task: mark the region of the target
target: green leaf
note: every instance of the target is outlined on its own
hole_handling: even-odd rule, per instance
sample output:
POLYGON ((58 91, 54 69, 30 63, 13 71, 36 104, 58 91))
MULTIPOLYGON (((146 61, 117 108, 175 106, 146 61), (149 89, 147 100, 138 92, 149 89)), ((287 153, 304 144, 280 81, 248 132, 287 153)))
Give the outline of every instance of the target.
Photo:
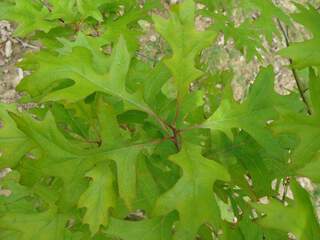
POLYGON ((280 133, 289 133, 297 136, 299 141, 298 146, 294 149, 291 157, 293 162, 293 167, 302 167, 311 161, 315 156, 318 152, 320 148, 320 142, 316 140, 320 134, 320 130, 319 119, 320 121, 319 95, 320 79, 315 74, 311 68, 310 73, 309 84, 310 92, 312 103, 311 102, 312 110, 312 115, 299 114, 295 112, 287 112, 287 114, 283 114, 280 119, 276 121, 273 128, 275 132, 280 133))
POLYGON ((1 190, 6 189, 10 191, 10 196, 2 195, 0 197, 0 208, 1 216, 10 213, 33 213, 36 211, 31 210, 33 206, 33 202, 29 200, 33 193, 25 186, 19 183, 21 178, 20 174, 16 171, 12 171, 6 175, 4 179, 1 179, 1 190))
MULTIPOLYGON (((99 98, 97 102, 98 119, 100 124, 101 132, 101 136, 102 146, 105 150, 100 153, 101 157, 112 160, 116 163, 117 169, 117 174, 119 193, 120 197, 124 200, 125 203, 128 208, 132 208, 134 201, 136 197, 137 171, 136 167, 139 153, 144 149, 148 147, 148 143, 142 144, 129 143, 125 136, 122 133, 118 124, 116 116, 113 109, 110 105, 104 104, 99 98)), ((150 145, 152 146, 152 142, 150 145)))
POLYGON ((60 198, 60 203, 62 208, 66 208, 75 205, 78 198, 86 186, 86 182, 83 178, 84 175, 99 159, 91 159, 90 152, 87 151, 69 141, 64 136, 58 129, 51 113, 49 112, 43 121, 38 121, 26 114, 22 115, 22 116, 11 113, 11 116, 15 121, 19 129, 24 132, 24 134, 34 141, 38 147, 42 150, 42 154, 38 160, 37 158, 37 169, 45 176, 51 176, 58 177, 63 180, 63 186, 60 198))
POLYGON ((4 230, 8 229, 13 230, 18 232, 19 240, 31 240, 35 239, 52 240, 59 240, 63 239, 64 231, 67 220, 63 215, 57 213, 53 210, 49 210, 42 213, 27 213, 29 214, 10 213, 5 215, 0 218, 0 229, 4 230))
MULTIPOLYGON (((280 165, 278 159, 272 159, 248 134, 242 132, 236 137, 232 146, 232 150, 234 155, 237 159, 239 163, 243 168, 242 172, 240 169, 233 165, 230 166, 230 173, 232 173, 232 177, 236 177, 239 173, 243 179, 245 174, 249 175, 252 181, 252 186, 251 186, 254 190, 254 192, 257 196, 262 197, 271 194, 271 182, 277 177, 281 176, 282 172, 279 173, 279 164, 281 167, 281 171, 285 172, 286 165, 280 165)), ((237 179, 237 184, 241 180, 237 179)))
MULTIPOLYGON (((41 52, 35 55, 31 55, 25 64, 28 66, 33 65, 33 62, 39 62, 39 65, 33 73, 22 81, 17 88, 20 91, 26 91, 36 100, 48 101, 65 100, 74 102, 82 99, 97 91, 102 91, 126 102, 128 105, 148 113, 157 119, 157 117, 149 108, 139 93, 135 94, 129 93, 126 89, 126 76, 129 68, 130 60, 130 56, 126 47, 125 41, 121 36, 119 41, 113 52, 110 61, 109 71, 105 70, 101 72, 94 66, 92 61, 93 55, 85 48, 73 48, 72 53, 59 56, 46 52, 41 52), (66 79, 73 80, 71 81, 61 81, 66 79)), ((108 61, 106 56, 104 56, 105 59, 98 60, 104 62, 108 61)))
POLYGON ((155 112, 160 113, 163 109, 168 104, 168 100, 166 96, 164 94, 162 90, 162 88, 168 80, 170 77, 170 73, 165 64, 161 63, 160 63, 147 75, 144 84, 144 97, 145 101, 155 112))
POLYGON ((137 222, 133 222, 121 220, 113 218, 111 220, 108 229, 104 232, 112 236, 118 237, 124 240, 139 240, 142 238, 146 240, 171 240, 172 224, 175 218, 172 213, 167 216, 149 219, 137 222))
POLYGON ((279 158, 285 153, 279 141, 274 138, 268 126, 267 122, 278 118, 278 113, 276 109, 291 109, 298 112, 302 105, 296 96, 281 96, 275 93, 273 85, 274 85, 274 74, 272 68, 268 67, 269 68, 262 69, 251 88, 247 97, 243 103, 237 103, 233 98, 232 94, 227 94, 222 101, 220 106, 214 113, 202 126, 209 129, 223 131, 228 137, 232 139, 233 135, 231 131, 234 128, 243 129, 253 137, 259 144, 279 158))
POLYGON ((201 0, 200 2, 204 4, 208 7, 210 11, 219 10, 222 8, 229 9, 230 5, 231 7, 233 3, 233 0, 218 0, 214 1, 208 0, 201 0))
POLYGON ((113 185, 114 178, 108 164, 102 163, 96 166, 85 175, 92 179, 91 183, 85 192, 81 196, 79 200, 78 207, 83 208, 81 207, 86 207, 86 212, 83 218, 83 223, 89 224, 90 230, 93 235, 97 233, 101 225, 107 226, 109 219, 109 210, 115 206, 116 202, 116 195, 114 190, 113 185))
POLYGON ((307 177, 315 183, 320 183, 320 177, 319 173, 320 169, 320 161, 319 154, 317 154, 315 158, 312 161, 301 168, 297 169, 296 172, 298 176, 302 176, 307 177))
POLYGON ((293 163, 295 167, 301 167, 310 162, 319 150, 320 148, 320 143, 315 140, 319 134, 319 117, 313 116, 315 115, 310 116, 306 116, 301 114, 289 113, 285 115, 279 120, 275 123, 274 128, 275 132, 280 133, 291 133, 298 136, 299 143, 297 147, 293 150, 292 157, 293 163))
POLYGON ((88 0, 49 0, 50 5, 52 9, 51 10, 50 18, 53 19, 62 19, 68 22, 72 22, 80 19, 82 21, 89 17, 91 17, 98 21, 103 21, 103 17, 101 11, 99 11, 99 7, 108 2, 109 1, 99 0, 90 1, 88 0))
MULTIPOLYGON (((112 61, 109 71, 100 72, 92 65, 92 53, 85 48, 75 47, 71 53, 60 56, 54 55, 52 53, 42 52, 35 55, 31 55, 29 62, 40 61, 40 64, 34 72, 30 76, 26 77, 18 87, 19 91, 27 91, 34 97, 39 97, 45 93, 47 94, 43 100, 47 101, 52 100, 62 100, 76 101, 84 98, 96 91, 102 91, 120 98, 128 98, 125 88, 125 80, 130 62, 130 58, 124 39, 120 38, 118 45, 113 52, 112 61), (48 91, 52 90, 53 87, 57 87, 57 81, 67 79, 71 79, 75 83, 64 88, 56 90, 50 93, 48 91), (41 85, 39 79, 45 79, 45 81, 41 81, 41 85)), ((102 55, 100 61, 106 62, 107 57, 102 55)))
MULTIPOLYGON (((45 175, 58 177, 62 179, 64 183, 63 191, 60 199, 63 207, 69 207, 75 203, 80 195, 84 190, 86 186, 86 182, 83 178, 84 174, 90 169, 99 161, 104 160, 114 160, 117 166, 117 171, 119 190, 120 196, 130 208, 136 196, 136 162, 139 154, 143 148, 152 147, 154 144, 152 140, 145 143, 132 143, 119 141, 116 145, 103 145, 98 149, 87 144, 82 147, 71 142, 60 132, 56 126, 55 121, 51 113, 49 113, 43 121, 37 121, 26 115, 22 117, 11 114, 20 129, 38 145, 43 150, 43 155, 38 162, 37 168, 45 175)), ((102 139, 103 144, 107 140, 108 142, 115 139, 102 139)), ((102 114, 112 114, 106 111, 102 114)), ((110 122, 104 122, 105 125, 110 122)), ((115 116, 110 115, 111 118, 115 116)))
POLYGON ((110 159, 114 160, 117 166, 117 173, 119 188, 119 193, 120 197, 122 197, 126 204, 129 209, 132 208, 133 201, 136 197, 136 166, 138 158, 138 155, 144 146, 144 144, 140 145, 133 145, 129 147, 124 147, 107 152, 106 157, 110 159))
POLYGON ((221 240, 251 240, 255 239, 262 240, 266 239, 275 240, 283 240, 288 238, 288 233, 279 230, 271 229, 267 229, 260 226, 247 217, 244 217, 239 224, 237 224, 236 228, 234 225, 226 224, 223 227, 223 233, 225 233, 221 236, 221 240))
POLYGON ((258 224, 264 227, 268 228, 281 230, 287 232, 291 232, 299 239, 303 240, 316 239, 320 238, 320 228, 315 214, 307 192, 294 180, 293 180, 290 186, 294 196, 295 201, 289 201, 289 205, 286 206, 278 200, 271 199, 269 203, 265 205, 258 204, 254 204, 254 207, 261 212, 265 213, 267 215, 258 220, 258 224))
POLYGON ((166 59, 165 63, 171 72, 178 92, 178 98, 183 98, 188 93, 189 85, 190 83, 203 75, 204 73, 195 67, 195 58, 203 48, 207 47, 212 43, 216 36, 216 32, 208 31, 200 32, 196 30, 194 22, 195 20, 195 3, 191 0, 187 0, 180 4, 177 12, 171 12, 169 19, 165 19, 159 16, 153 16, 153 21, 154 21, 156 30, 162 35, 172 48, 173 55, 170 59, 166 59))
POLYGON ((184 143, 180 152, 170 157, 171 161, 180 166, 183 172, 182 176, 174 186, 160 197, 155 207, 155 215, 164 215, 174 210, 179 211, 179 221, 176 225, 176 232, 173 239, 188 239, 193 240, 197 233, 201 225, 205 223, 218 224, 219 215, 220 215, 218 206, 217 206, 213 192, 213 184, 218 180, 228 181, 230 177, 226 170, 219 164, 212 160, 207 159, 201 155, 201 149, 195 145, 184 143))
POLYGON ((236 227, 236 228, 231 229, 229 225, 225 224, 223 230, 224 230, 224 234, 223 234, 221 239, 224 240, 246 240, 257 239, 261 240, 264 239, 263 231, 262 231, 261 227, 256 224, 253 223, 252 220, 245 216, 242 220, 236 227))
POLYGON ((251 21, 247 20, 237 27, 235 23, 228 23, 230 17, 225 16, 221 15, 214 15, 215 24, 211 27, 216 30, 222 30, 225 35, 226 39, 233 39, 235 43, 236 48, 240 50, 242 53, 246 54, 247 59, 251 61, 256 54, 257 56, 257 48, 264 49, 262 42, 260 39, 260 34, 259 30, 251 21))
POLYGON ((63 47, 58 49, 57 52, 58 52, 62 55, 68 55, 72 54, 73 48, 80 47, 90 50, 94 64, 93 65, 96 70, 101 73, 108 66, 110 59, 105 57, 105 54, 100 51, 101 47, 103 47, 106 43, 105 39, 101 37, 96 37, 88 36, 81 32, 79 32, 76 36, 75 40, 73 41, 64 38, 60 38, 58 39, 61 44, 63 44, 63 47))
POLYGON ((48 0, 48 2, 52 7, 51 13, 49 17, 51 19, 62 19, 67 23, 76 21, 79 17, 78 11, 76 11, 75 6, 75 4, 76 0, 48 0))
POLYGON ((202 14, 207 15, 212 17, 214 21, 210 28, 223 33, 226 39, 232 38, 236 48, 247 57, 248 60, 253 60, 254 56, 261 58, 261 50, 266 50, 263 44, 263 36, 271 44, 275 35, 280 35, 280 32, 276 23, 275 19, 278 19, 290 26, 292 25, 289 16, 271 1, 248 0, 234 1, 236 0, 220 1, 214 1, 202 0, 209 8, 205 8, 199 11, 202 14), (235 20, 241 15, 244 21, 235 20), (240 10, 241 14, 234 11, 234 9, 240 10))
MULTIPOLYGON (((259 58, 261 66, 265 65, 264 51, 272 54, 266 46, 264 39, 271 45, 280 32, 277 19, 292 29, 292 20, 278 2, 255 0, 183 0, 171 5, 161 1, 111 0, 0 0, 0 18, 14 22, 17 33, 24 41, 41 47, 36 51, 23 51, 19 65, 26 73, 16 89, 21 92, 17 111, 15 105, 0 104, 0 168, 10 167, 0 174, 0 240, 113 240, 117 239, 176 240, 211 240, 216 239, 235 240, 287 240, 289 232, 304 240, 320 239, 318 222, 308 195, 293 179, 297 176, 309 177, 313 182, 320 182, 319 142, 320 90, 319 72, 313 69, 304 72, 310 72, 307 92, 308 110, 296 93, 283 97, 274 91, 274 75, 271 67, 263 68, 243 99, 238 102, 234 100, 231 68, 220 70, 222 53, 233 59, 242 53, 248 60, 259 58), (285 179, 290 179, 295 199, 286 198, 281 203, 274 200, 285 179), (262 196, 272 199, 268 205, 256 204, 262 196), (226 51, 231 37, 238 51, 226 51), (219 43, 213 43, 220 32, 219 43)), ((293 67, 318 66, 317 51, 319 13, 313 7, 297 5, 299 13, 293 15, 293 20, 306 26, 313 34, 313 38, 284 50, 293 61, 293 67)))
POLYGON ((42 31, 47 33, 52 29, 58 26, 58 21, 54 20, 48 20, 49 15, 49 11, 42 3, 31 1, 20 0, 16 0, 14 5, 9 4, 5 3, 0 3, 1 15, 2 18, 16 22, 19 24, 17 30, 16 28, 15 34, 22 37, 27 35, 36 31, 42 31))
POLYGON ((314 69, 310 68, 309 71, 309 81, 310 97, 312 105, 312 113, 317 116, 320 116, 320 94, 319 96, 320 88, 320 77, 316 75, 314 69))
POLYGON ((78 10, 82 16, 83 18, 92 17, 98 21, 103 21, 103 17, 99 9, 100 6, 106 3, 106 1, 104 0, 96 0, 92 1, 88 0, 78 0, 77 2, 77 6, 78 10))
POLYGON ((259 11, 259 16, 257 16, 257 18, 253 23, 254 27, 258 29, 266 38, 270 43, 272 42, 274 35, 280 35, 280 33, 277 27, 277 25, 275 21, 276 18, 282 21, 288 25, 290 27, 291 23, 290 19, 284 11, 283 11, 271 1, 248 0, 241 0, 241 4, 243 9, 247 10, 252 12, 259 11))
POLYGON ((69 108, 65 108, 62 104, 53 104, 51 109, 52 113, 54 116, 58 126, 63 128, 66 129, 70 130, 70 134, 68 131, 66 134, 68 136, 72 136, 72 134, 76 134, 86 139, 90 137, 88 123, 80 114, 77 114, 75 109, 73 108, 79 107, 80 104, 73 106, 69 108))
POLYGON ((123 16, 119 17, 118 16, 114 19, 111 18, 107 19, 103 25, 103 31, 102 38, 111 43, 117 42, 120 36, 124 36, 125 39, 128 45, 129 52, 133 52, 137 50, 139 46, 139 41, 140 30, 136 27, 134 27, 137 23, 140 20, 149 18, 147 13, 155 7, 161 6, 157 0, 153 0, 145 3, 144 7, 142 8, 138 6, 134 5, 135 6, 128 7, 127 12, 123 16))
POLYGON ((153 209, 155 205, 156 201, 160 194, 160 188, 157 183, 149 169, 148 165, 151 160, 145 156, 143 157, 138 158, 137 167, 137 196, 134 203, 134 208, 137 209, 143 209, 145 213, 145 215, 149 216, 153 209))
POLYGON ((15 111, 15 105, 0 104, 0 163, 0 168, 9 167, 14 167, 24 155, 33 145, 29 138, 24 135, 20 130, 16 128, 15 123, 9 115, 7 111, 15 111))
POLYGON ((305 26, 309 30, 312 32, 313 38, 309 40, 302 42, 293 44, 287 48, 281 50, 280 53, 282 56, 290 58, 293 60, 293 67, 300 69, 311 66, 320 66, 320 47, 319 49, 320 41, 320 35, 319 33, 320 29, 318 24, 317 24, 320 20, 320 14, 315 8, 308 4, 308 8, 302 5, 297 5, 299 12, 292 15, 293 19, 297 22, 305 26))

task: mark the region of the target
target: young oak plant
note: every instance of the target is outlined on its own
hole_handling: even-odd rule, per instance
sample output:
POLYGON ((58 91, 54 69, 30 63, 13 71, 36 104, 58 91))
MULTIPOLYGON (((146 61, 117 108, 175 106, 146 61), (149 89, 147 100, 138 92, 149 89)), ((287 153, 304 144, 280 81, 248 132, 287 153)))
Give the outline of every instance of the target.
POLYGON ((315 25, 320 15, 314 7, 297 5, 297 12, 289 16, 269 0, 223 1, 199 1, 204 7, 198 8, 193 0, 185 0, 171 7, 169 13, 164 9, 161 1, 147 1, 143 4, 132 0, 105 1, 99 0, 51 0, 46 1, 6 0, 0 2, 0 18, 17 22, 16 36, 36 41, 41 47, 39 51, 26 54, 20 66, 28 72, 16 89, 24 94, 19 103, 36 103, 34 107, 19 112, 14 104, 0 104, 0 167, 12 169, 1 181, 0 208, 0 240, 110 240, 114 239, 131 240, 211 240, 215 239, 230 240, 288 239, 289 233, 301 240, 320 240, 320 228, 309 194, 299 184, 295 177, 304 176, 318 184, 319 178, 320 91, 319 60, 316 56, 319 26, 315 25), (276 20, 291 27, 294 20, 312 31, 314 38, 305 42, 293 44, 279 53, 291 59, 292 66, 300 69, 308 67, 308 92, 303 92, 306 105, 295 92, 285 97, 274 92, 274 74, 271 66, 261 68, 246 97, 240 102, 234 100, 231 84, 232 74, 224 72, 212 74, 201 69, 199 58, 202 50, 213 45, 219 33, 235 40, 235 45, 249 60, 261 54, 261 35, 270 43, 274 36, 281 36, 276 20), (150 22, 166 43, 165 57, 152 63, 140 59, 139 39, 144 33, 140 27, 142 22, 150 22), (255 18, 247 18, 238 26, 232 20, 233 10, 237 7, 247 13, 260 12, 255 18), (195 23, 199 14, 211 17, 214 23, 203 31, 199 31, 195 23), (211 101, 207 101, 209 81, 222 86, 211 101), (285 195, 289 188, 293 196, 285 195), (281 186, 284 194, 279 197, 281 186), (269 201, 260 201, 265 196, 269 201))

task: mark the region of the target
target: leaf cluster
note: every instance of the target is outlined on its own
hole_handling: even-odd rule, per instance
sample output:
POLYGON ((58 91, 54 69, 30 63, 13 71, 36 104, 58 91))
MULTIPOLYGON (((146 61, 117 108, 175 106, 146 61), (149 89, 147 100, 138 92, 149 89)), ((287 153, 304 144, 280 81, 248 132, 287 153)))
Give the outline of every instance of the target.
POLYGON ((46 1, 6 0, 0 2, 0 18, 17 22, 16 36, 25 37, 41 45, 41 50, 26 54, 20 66, 29 72, 16 89, 24 94, 19 104, 36 103, 34 107, 21 111, 17 110, 16 105, 0 104, 0 167, 12 169, 1 181, 1 193, 7 190, 9 194, 0 194, 0 240, 110 240, 114 239, 131 240, 214 240, 277 240, 288 239, 289 233, 301 240, 320 240, 320 228, 309 194, 298 184, 297 177, 307 177, 316 183, 320 182, 319 172, 320 168, 320 115, 319 30, 320 14, 314 7, 298 5, 295 13, 289 16, 270 0, 208 1, 185 0, 166 9, 159 0, 140 2, 132 0, 51 0, 46 1), (272 66, 262 67, 244 100, 239 102, 234 99, 231 84, 233 76, 231 72, 208 73, 200 67, 201 51, 215 43, 220 34, 232 39, 248 60, 261 56, 263 38, 270 42, 275 37, 282 37, 278 22, 293 27, 293 22, 300 23, 312 32, 313 39, 291 45, 278 53, 291 59, 291 68, 303 69, 307 74, 308 89, 303 93, 304 103, 298 93, 282 96, 274 91, 275 76, 272 66), (164 57, 155 62, 143 61, 139 56, 140 40, 144 32, 141 26, 146 22, 151 24, 167 45, 164 57), (206 30, 200 31, 195 24, 198 15, 210 17, 213 22, 206 30), (248 16, 237 26, 232 17, 236 7, 248 16), (208 100, 209 93, 214 96, 208 100))

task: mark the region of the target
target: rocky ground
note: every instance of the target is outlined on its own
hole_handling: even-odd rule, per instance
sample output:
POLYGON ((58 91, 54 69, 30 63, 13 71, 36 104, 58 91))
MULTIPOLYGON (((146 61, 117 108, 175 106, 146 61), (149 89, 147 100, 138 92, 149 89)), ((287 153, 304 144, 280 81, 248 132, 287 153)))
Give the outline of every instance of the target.
POLYGON ((24 71, 16 65, 22 60, 22 58, 25 52, 30 51, 34 51, 40 48, 36 46, 32 45, 24 40, 13 36, 14 26, 10 23, 8 21, 0 20, 0 102, 10 103, 15 101, 19 98, 19 94, 15 90, 15 88, 24 76, 24 71))
POLYGON ((18 98, 18 94, 15 90, 15 88, 20 81, 23 77, 23 70, 15 65, 22 57, 23 53, 26 49, 26 47, 22 41, 12 36, 13 29, 11 24, 6 21, 0 21, 0 101, 5 102, 14 102, 18 98))

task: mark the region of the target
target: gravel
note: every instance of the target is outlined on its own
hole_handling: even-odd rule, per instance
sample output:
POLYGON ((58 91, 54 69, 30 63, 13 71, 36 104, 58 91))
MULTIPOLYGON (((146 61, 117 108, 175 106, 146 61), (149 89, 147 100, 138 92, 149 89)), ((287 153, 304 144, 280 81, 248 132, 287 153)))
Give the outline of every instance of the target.
POLYGON ((15 102, 19 98, 19 94, 15 91, 15 87, 16 87, 23 77, 23 70, 15 65, 20 61, 23 54, 27 49, 23 44, 23 41, 13 37, 13 31, 14 29, 10 23, 6 21, 0 21, 0 101, 7 103, 15 102))

